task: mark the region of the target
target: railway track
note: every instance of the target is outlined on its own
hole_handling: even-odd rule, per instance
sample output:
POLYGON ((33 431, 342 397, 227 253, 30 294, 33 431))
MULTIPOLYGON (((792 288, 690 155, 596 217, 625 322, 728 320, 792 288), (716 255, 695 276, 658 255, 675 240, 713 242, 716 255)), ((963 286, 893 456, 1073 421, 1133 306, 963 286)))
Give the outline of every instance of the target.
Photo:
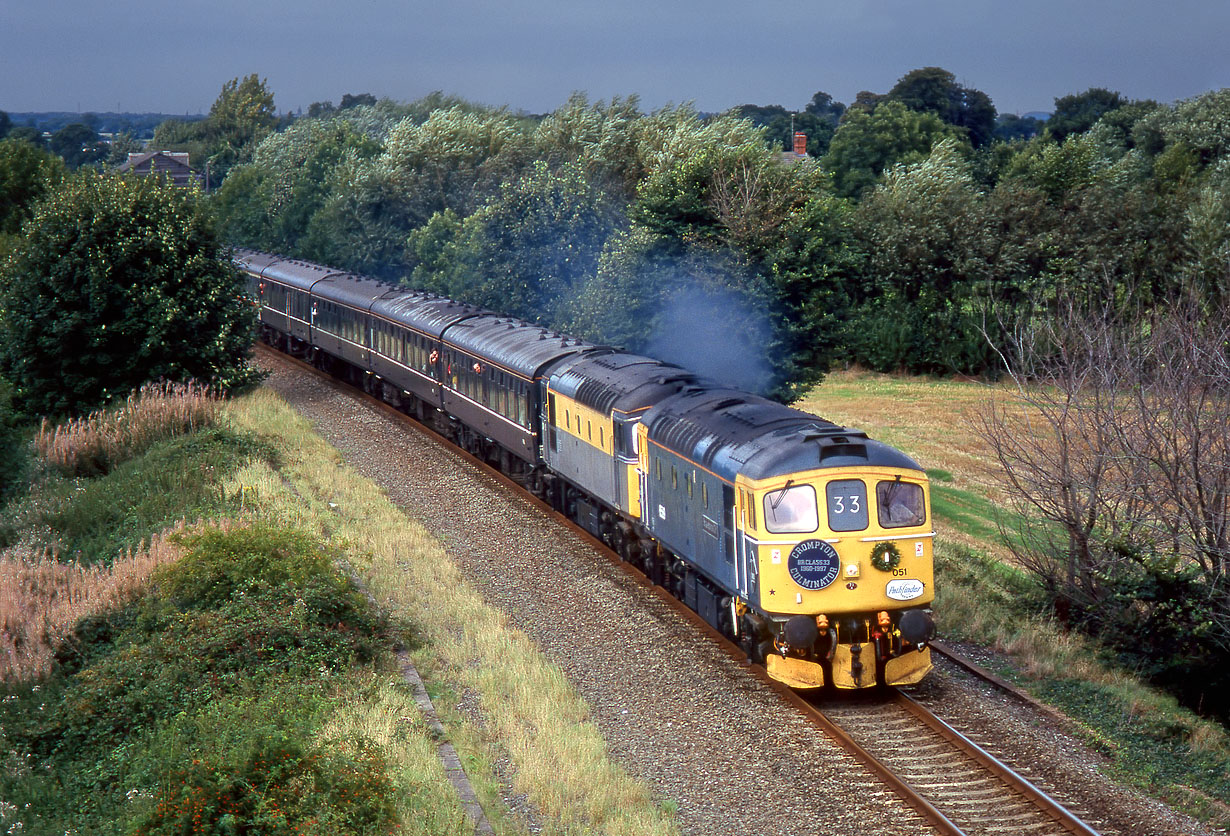
MULTIPOLYGON (((752 672, 864 765, 940 834, 948 836, 1079 834, 1083 836, 1101 836, 1036 787, 904 693, 889 691, 867 695, 838 695, 817 703, 773 680, 758 666, 752 672)), ((744 652, 711 627, 689 608, 610 551, 605 545, 496 470, 452 446, 434 432, 380 401, 280 352, 261 345, 261 354, 309 371, 336 388, 411 427, 469 461, 588 540, 601 553, 665 601, 733 657, 743 660, 744 652)), ((953 658, 970 672, 1036 706, 1037 702, 942 645, 940 653, 953 658)))
POLYGON ((940 833, 969 836, 1100 836, 1097 832, 1036 786, 902 691, 888 691, 868 697, 859 694, 808 702, 816 720, 862 760, 876 763, 875 771, 892 773, 894 786, 940 833))

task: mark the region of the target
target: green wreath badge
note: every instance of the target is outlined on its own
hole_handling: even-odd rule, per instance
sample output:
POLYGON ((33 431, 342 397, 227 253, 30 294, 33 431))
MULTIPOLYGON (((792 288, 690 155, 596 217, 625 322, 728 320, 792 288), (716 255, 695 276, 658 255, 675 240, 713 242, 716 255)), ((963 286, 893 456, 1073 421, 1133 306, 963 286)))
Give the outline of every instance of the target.
POLYGON ((889 572, 898 566, 902 558, 900 551, 892 541, 882 541, 875 544, 871 552, 871 563, 877 569, 883 572, 889 572))

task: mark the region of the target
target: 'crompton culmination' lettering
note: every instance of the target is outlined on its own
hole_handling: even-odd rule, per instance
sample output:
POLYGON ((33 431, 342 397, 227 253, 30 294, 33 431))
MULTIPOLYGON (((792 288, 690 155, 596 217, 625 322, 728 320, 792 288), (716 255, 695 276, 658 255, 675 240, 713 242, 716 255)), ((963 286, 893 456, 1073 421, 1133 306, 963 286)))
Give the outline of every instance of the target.
POLYGON ((818 590, 827 587, 838 577, 840 569, 840 558, 831 544, 820 540, 806 540, 795 546, 790 553, 787 563, 790 576, 799 586, 809 590, 818 590))

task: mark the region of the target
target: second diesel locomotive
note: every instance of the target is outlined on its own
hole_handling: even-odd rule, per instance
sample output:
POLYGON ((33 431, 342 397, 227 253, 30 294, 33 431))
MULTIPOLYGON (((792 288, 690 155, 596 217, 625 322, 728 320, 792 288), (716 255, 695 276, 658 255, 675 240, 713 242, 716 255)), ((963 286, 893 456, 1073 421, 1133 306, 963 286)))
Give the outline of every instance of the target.
POLYGON ((242 251, 235 256, 259 312, 263 340, 350 381, 438 430, 466 450, 497 467, 581 525, 682 600, 716 629, 735 640, 775 678, 795 688, 855 688, 916 683, 929 672, 934 585, 928 480, 920 466, 903 453, 851 430, 749 393, 728 389, 671 364, 563 336, 546 329, 438 296, 390 287, 373 279, 262 253, 242 251))

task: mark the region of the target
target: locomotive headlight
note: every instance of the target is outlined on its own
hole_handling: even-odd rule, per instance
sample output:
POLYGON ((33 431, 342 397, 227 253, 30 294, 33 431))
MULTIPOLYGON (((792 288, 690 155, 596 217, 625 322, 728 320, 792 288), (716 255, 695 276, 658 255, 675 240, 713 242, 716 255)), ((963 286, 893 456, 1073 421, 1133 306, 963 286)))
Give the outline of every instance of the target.
POLYGON ((847 578, 858 578, 860 575, 860 565, 857 563, 852 563, 850 564, 846 564, 844 568, 844 576, 847 578))

